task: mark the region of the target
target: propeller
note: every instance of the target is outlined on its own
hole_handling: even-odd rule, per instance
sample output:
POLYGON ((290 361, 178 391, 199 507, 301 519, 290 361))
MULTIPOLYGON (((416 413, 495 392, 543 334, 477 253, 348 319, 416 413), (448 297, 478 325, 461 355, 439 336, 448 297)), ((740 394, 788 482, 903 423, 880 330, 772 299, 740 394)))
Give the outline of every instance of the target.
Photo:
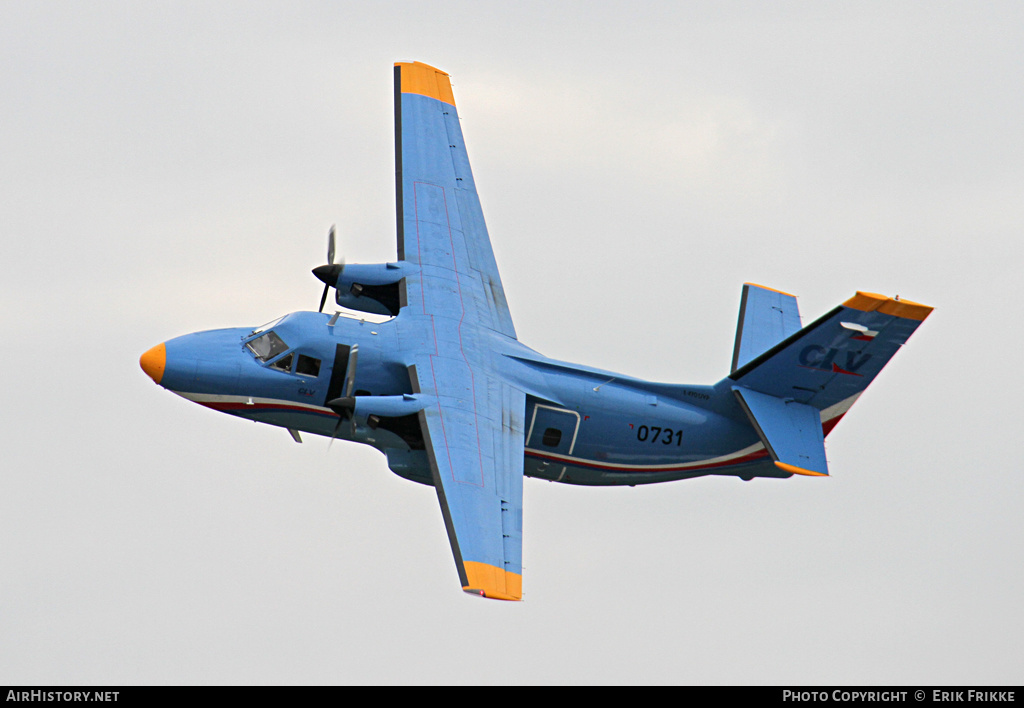
POLYGON ((329 230, 328 239, 327 264, 319 266, 312 271, 315 276, 325 284, 318 311, 322 312, 330 289, 333 285, 335 288, 344 268, 344 259, 339 263, 335 265, 335 227, 333 224, 329 230))
POLYGON ((358 344, 353 344, 350 349, 346 370, 346 375, 343 392, 343 396, 328 401, 326 405, 339 416, 338 422, 331 437, 331 444, 337 436, 345 419, 350 420, 350 436, 354 437, 356 431, 355 408, 355 398, 353 394, 358 353, 358 344))

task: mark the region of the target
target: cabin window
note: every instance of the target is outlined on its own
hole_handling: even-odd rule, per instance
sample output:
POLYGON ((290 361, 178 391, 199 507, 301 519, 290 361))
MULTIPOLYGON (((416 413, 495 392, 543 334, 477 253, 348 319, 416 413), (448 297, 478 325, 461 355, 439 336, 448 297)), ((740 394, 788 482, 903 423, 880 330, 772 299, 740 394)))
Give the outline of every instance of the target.
POLYGON ((288 348, 287 344, 274 332, 266 332, 268 333, 246 342, 246 346, 253 352, 258 360, 265 362, 285 352, 288 348))
POLYGON ((289 354, 278 359, 269 365, 269 367, 290 373, 293 360, 293 354, 289 353, 289 354))
POLYGON ((549 447, 555 447, 561 442, 562 431, 556 428, 547 428, 544 433, 542 439, 542 444, 549 447))
POLYGON ((307 375, 317 377, 319 374, 321 360, 316 358, 300 354, 298 357, 298 361, 296 369, 296 374, 307 375))

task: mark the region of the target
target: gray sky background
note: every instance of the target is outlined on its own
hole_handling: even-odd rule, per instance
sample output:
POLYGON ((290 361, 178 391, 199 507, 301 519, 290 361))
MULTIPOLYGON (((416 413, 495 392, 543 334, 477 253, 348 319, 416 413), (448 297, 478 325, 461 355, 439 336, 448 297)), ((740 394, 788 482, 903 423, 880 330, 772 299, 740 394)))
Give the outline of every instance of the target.
POLYGON ((8 352, 0 378, 0 683, 535 683, 1020 684, 1024 644, 1024 479, 1018 444, 1024 213, 1024 6, 1015 2, 539 3, 6 2, 0 5, 0 317, 8 352), (205 410, 156 387, 137 367, 141 352, 189 330, 259 324, 287 311, 316 308, 321 287, 308 270, 324 261, 326 229, 336 221, 349 263, 394 259, 392 62, 418 59, 450 72, 488 224, 520 339, 545 354, 658 380, 711 384, 727 373, 742 282, 753 281, 798 294, 806 323, 862 288, 924 302, 937 309, 828 439, 832 478, 750 482, 714 478, 635 488, 590 489, 525 480, 524 603, 484 602, 461 593, 434 491, 399 479, 372 449, 315 439, 296 446, 286 432, 205 410))

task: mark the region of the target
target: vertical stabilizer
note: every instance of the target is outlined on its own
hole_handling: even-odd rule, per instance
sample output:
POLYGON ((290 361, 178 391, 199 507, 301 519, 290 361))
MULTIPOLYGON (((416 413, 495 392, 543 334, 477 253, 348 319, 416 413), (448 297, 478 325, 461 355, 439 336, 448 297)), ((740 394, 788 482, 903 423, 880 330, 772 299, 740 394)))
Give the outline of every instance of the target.
POLYGON ((732 373, 801 329, 801 325, 799 312, 796 296, 751 283, 745 283, 743 289, 731 369, 732 373))

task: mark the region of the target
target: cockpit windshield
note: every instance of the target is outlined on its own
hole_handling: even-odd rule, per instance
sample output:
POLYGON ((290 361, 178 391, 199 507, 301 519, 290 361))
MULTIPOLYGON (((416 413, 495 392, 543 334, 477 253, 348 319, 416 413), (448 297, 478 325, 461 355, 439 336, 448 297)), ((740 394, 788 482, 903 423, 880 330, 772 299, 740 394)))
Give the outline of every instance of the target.
POLYGON ((285 316, 283 315, 263 325, 252 330, 250 335, 255 335, 260 333, 271 329, 283 320, 285 316))
POLYGON ((258 360, 264 362, 274 358, 288 349, 287 345, 275 332, 271 331, 247 342, 246 346, 252 351, 258 360))

